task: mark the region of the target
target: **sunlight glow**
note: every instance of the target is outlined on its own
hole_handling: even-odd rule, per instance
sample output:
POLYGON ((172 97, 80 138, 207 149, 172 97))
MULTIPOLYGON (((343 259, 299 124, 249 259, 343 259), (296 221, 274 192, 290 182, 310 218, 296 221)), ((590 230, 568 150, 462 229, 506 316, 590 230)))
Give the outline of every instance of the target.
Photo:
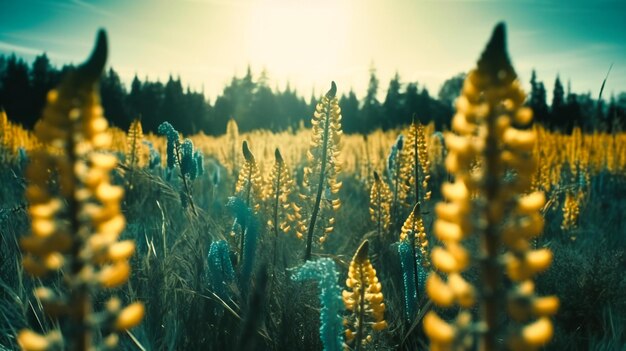
POLYGON ((625 57, 624 22, 620 16, 626 8, 612 1, 601 5, 578 1, 572 3, 559 0, 546 3, 535 1, 318 0, 196 0, 172 1, 140 0, 74 1, 4 0, 0 14, 0 54, 18 53, 31 60, 39 52, 47 52, 54 64, 61 65, 81 59, 98 28, 106 28, 113 44, 109 63, 128 85, 136 73, 141 78, 167 80, 169 75, 180 76, 184 83, 214 99, 234 75, 243 76, 249 64, 256 79, 265 68, 271 87, 284 88, 287 82, 305 96, 323 94, 331 80, 336 80, 340 95, 352 89, 362 98, 367 87, 370 67, 375 67, 380 83, 378 92, 383 92, 397 70, 403 83, 417 82, 434 96, 444 81, 472 65, 484 38, 496 22, 505 21, 509 29, 509 46, 521 79, 527 87, 533 67, 550 90, 556 74, 572 81, 573 90, 596 93, 610 63, 616 63, 604 90, 608 93, 621 91, 626 75, 625 57))
POLYGON ((351 24, 351 10, 348 2, 323 1, 316 2, 294 1, 261 1, 252 6, 248 21, 243 21, 245 28, 245 49, 243 55, 256 65, 256 69, 265 68, 275 77, 283 77, 288 80, 305 81, 327 84, 321 79, 328 79, 328 73, 339 71, 349 48, 351 24))

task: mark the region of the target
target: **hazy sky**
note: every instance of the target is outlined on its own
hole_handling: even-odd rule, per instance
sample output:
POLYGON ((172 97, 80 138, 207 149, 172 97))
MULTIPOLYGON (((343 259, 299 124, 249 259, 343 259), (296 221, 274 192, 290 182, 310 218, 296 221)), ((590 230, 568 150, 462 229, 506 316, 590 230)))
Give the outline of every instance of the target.
POLYGON ((110 43, 110 63, 128 84, 134 75, 164 80, 171 74, 180 76, 184 83, 198 90, 203 88, 212 101, 234 74, 242 75, 249 63, 257 76, 263 68, 267 69, 271 85, 283 88, 287 81, 307 98, 315 88, 317 94, 324 93, 332 79, 336 81, 340 92, 347 92, 352 86, 360 97, 367 86, 369 67, 375 65, 383 91, 396 70, 404 82, 417 81, 435 95, 445 79, 473 67, 495 24, 503 19, 507 24, 510 56, 518 73, 527 86, 532 67, 550 91, 557 72, 565 82, 570 78, 575 92, 591 91, 595 97, 610 64, 614 64, 605 89, 606 95, 626 90, 626 0, 349 0, 33 0, 0 0, 0 53, 15 53, 30 60, 45 50, 55 65, 81 61, 89 54, 98 27, 107 29, 110 43))

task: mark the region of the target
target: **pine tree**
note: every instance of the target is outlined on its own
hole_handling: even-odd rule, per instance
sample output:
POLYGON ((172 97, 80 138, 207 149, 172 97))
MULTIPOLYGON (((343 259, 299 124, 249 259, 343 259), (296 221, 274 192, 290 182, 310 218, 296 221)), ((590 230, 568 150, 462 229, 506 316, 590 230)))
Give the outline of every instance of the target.
POLYGON ((372 67, 370 70, 370 77, 367 92, 363 102, 361 113, 363 117, 363 125, 359 128, 358 132, 367 133, 381 125, 381 105, 377 98, 379 81, 376 75, 376 70, 372 67))
POLYGON ((537 81, 537 78, 535 70, 532 70, 531 79, 530 81, 531 87, 528 104, 533 110, 535 116, 534 120, 545 125, 548 123, 548 117, 549 113, 547 104, 546 99, 546 92, 544 87, 543 82, 537 81))
POLYGON ((361 126, 362 122, 362 118, 359 112, 359 102, 352 88, 347 95, 342 95, 339 103, 342 109, 342 123, 344 132, 349 133, 354 133, 358 131, 361 126))
POLYGON ((403 117, 400 123, 405 126, 411 123, 413 116, 418 113, 420 101, 419 90, 417 83, 409 83, 406 88, 405 95, 402 117, 403 117))
POLYGON ((401 121, 401 117, 402 95, 400 91, 401 87, 400 78, 399 74, 396 72, 394 76, 390 81, 385 100, 383 104, 384 118, 382 122, 383 131, 394 127, 401 121))
POLYGON ((6 69, 4 73, 0 78, 0 104, 5 110, 9 119, 19 122, 30 128, 33 127, 36 120, 36 116, 31 116, 30 111, 31 87, 29 79, 29 72, 28 67, 24 60, 18 59, 15 55, 11 55, 8 59, 6 65, 6 69))
POLYGON ((551 109, 551 121, 557 128, 561 129, 566 128, 567 123, 566 118, 564 111, 565 104, 564 93, 564 89, 562 84, 558 75, 557 76, 554 85, 552 102, 551 109))
POLYGON ((105 115, 112 125, 119 127, 125 130, 129 127, 131 122, 125 101, 127 94, 119 76, 111 67, 103 76, 100 83, 100 90, 103 106, 105 110, 105 115))

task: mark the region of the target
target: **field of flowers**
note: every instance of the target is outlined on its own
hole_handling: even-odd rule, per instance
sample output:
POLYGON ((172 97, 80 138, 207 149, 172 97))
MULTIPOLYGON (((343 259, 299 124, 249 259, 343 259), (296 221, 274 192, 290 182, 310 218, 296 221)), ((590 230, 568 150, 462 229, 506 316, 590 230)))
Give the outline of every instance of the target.
POLYGON ((321 350, 450 350, 549 349, 622 350, 626 348, 625 248, 626 190, 626 132, 583 132, 578 127, 570 134, 555 133, 531 122, 533 117, 506 51, 504 25, 498 25, 477 64, 465 80, 450 131, 416 122, 404 128, 361 135, 343 135, 335 82, 319 101, 311 118, 312 127, 276 133, 260 130, 242 134, 232 119, 224 136, 182 135, 176 130, 176 117, 160 126, 158 135, 143 133, 140 119, 126 131, 107 127, 96 85, 107 58, 106 35, 101 31, 92 56, 49 93, 43 116, 32 132, 10 122, 0 111, 0 349, 49 350, 321 350))

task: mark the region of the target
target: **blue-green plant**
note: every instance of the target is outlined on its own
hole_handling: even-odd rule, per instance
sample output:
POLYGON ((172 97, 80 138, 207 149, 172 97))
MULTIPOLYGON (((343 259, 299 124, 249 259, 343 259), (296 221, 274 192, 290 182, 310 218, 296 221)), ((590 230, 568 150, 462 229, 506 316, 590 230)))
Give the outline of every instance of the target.
POLYGON ((149 159, 148 166, 151 170, 152 169, 160 168, 161 164, 161 155, 154 147, 152 143, 152 142, 144 140, 143 143, 148 146, 149 150, 149 159))
POLYGON ((398 161, 398 157, 403 147, 403 140, 404 138, 402 134, 399 134, 391 148, 390 152, 387 159, 387 171, 390 180, 397 173, 396 168, 398 161))
POLYGON ((423 263, 424 259, 419 252, 416 254, 417 280, 417 297, 424 296, 425 292, 425 287, 427 278, 430 270, 426 268, 423 263))
POLYGON ((226 206, 235 216, 234 227, 239 226, 243 229, 243 234, 241 256, 242 263, 240 285, 240 289, 244 298, 247 296, 248 287, 250 283, 256 252, 257 241, 259 233, 259 222, 250 207, 247 206, 244 201, 237 197, 232 196, 229 200, 226 206))
POLYGON ((401 155, 404 143, 404 136, 400 134, 392 146, 387 159, 387 172, 388 176, 387 178, 390 183, 390 189, 392 193, 391 214, 392 224, 397 227, 400 215, 399 210, 400 205, 406 196, 406 189, 407 185, 403 182, 402 171, 401 173, 403 159, 402 159, 401 155))
MULTIPOLYGON (((205 172, 204 167, 203 165, 202 170, 203 168, 203 173, 206 172, 210 180, 210 184, 211 190, 210 189, 211 199, 212 204, 214 202, 213 201, 216 197, 216 193, 221 180, 220 170, 219 166, 210 167, 213 169, 211 170, 207 169, 205 172)), ((202 165, 203 163, 205 161, 202 161, 202 165)))
POLYGON ((29 159, 27 152, 24 147, 19 147, 17 151, 18 151, 18 164, 21 170, 25 170, 26 166, 28 165, 29 159))
POLYGON ((195 159, 193 156, 194 151, 193 148, 193 143, 190 139, 186 138, 183 142, 181 148, 181 171, 183 175, 188 177, 192 180, 194 180, 197 174, 197 169, 195 159))
MULTIPOLYGON (((414 318, 417 312, 417 292, 415 278, 416 277, 415 270, 416 266, 413 259, 413 251, 409 243, 406 240, 399 243, 397 247, 398 253, 400 260, 402 271, 404 290, 404 306, 405 318, 409 323, 414 318)), ((422 280, 418 278, 418 280, 422 280)))
POLYGON ((197 176, 199 176, 203 175, 205 171, 204 164, 204 156, 202 152, 198 150, 195 150, 193 154, 194 161, 196 166, 197 176))
POLYGON ((180 137, 178 132, 170 123, 166 121, 159 125, 158 129, 158 133, 165 136, 167 139, 167 168, 174 168, 177 162, 177 154, 180 147, 180 137))
MULTIPOLYGON (((219 240, 213 242, 210 247, 208 255, 208 260, 209 270, 208 274, 210 287, 212 288, 214 293, 225 302, 230 296, 228 286, 234 282, 235 275, 230 256, 230 252, 228 244, 225 240, 219 240)), ((222 308, 219 308, 216 312, 221 313, 222 308)))
POLYGON ((313 280, 317 282, 319 291, 319 296, 321 308, 320 317, 320 337, 325 351, 339 351, 343 350, 343 320, 341 316, 344 307, 341 297, 341 289, 338 283, 339 274, 338 274, 335 262, 329 258, 322 258, 314 261, 308 261, 296 269, 291 279, 297 281, 313 280))
POLYGON ((218 167, 216 167, 211 177, 211 180, 214 186, 216 186, 220 183, 221 179, 220 170, 218 167))
POLYGON ((177 164, 180 170, 180 175, 183 184, 183 188, 180 193, 182 207, 190 206, 194 215, 198 215, 192 196, 192 190, 189 181, 195 179, 197 173, 195 160, 193 156, 194 152, 193 147, 193 142, 189 139, 185 139, 181 144, 179 132, 167 121, 158 126, 158 133, 167 137, 167 163, 168 169, 173 170, 177 164))

